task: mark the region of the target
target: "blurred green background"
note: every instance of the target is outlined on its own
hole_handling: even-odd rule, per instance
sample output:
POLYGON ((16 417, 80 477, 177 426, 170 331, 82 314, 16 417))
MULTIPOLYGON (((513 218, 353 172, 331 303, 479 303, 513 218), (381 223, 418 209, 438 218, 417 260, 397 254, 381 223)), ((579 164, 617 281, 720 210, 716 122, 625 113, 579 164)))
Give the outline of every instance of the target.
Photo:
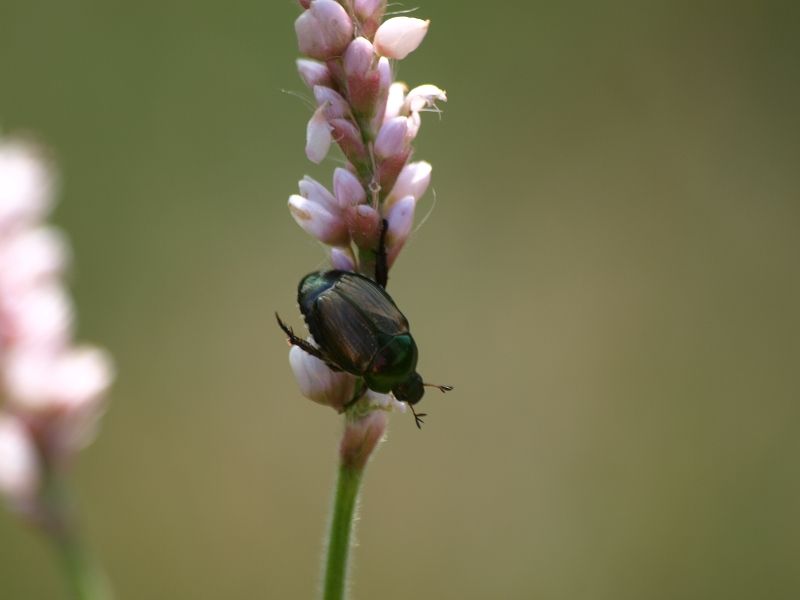
MULTIPOLYGON (((427 114, 415 155, 434 163, 435 210, 393 268, 390 290, 412 323, 426 378, 456 385, 454 394, 426 397, 427 427, 419 433, 408 415, 393 416, 390 436, 367 471, 354 568, 355 599, 794 599, 800 597, 800 315, 800 5, 795 2, 458 2, 424 0, 416 14, 433 20, 424 46, 400 65, 399 77, 413 84, 434 82, 449 91, 443 119, 427 114)), ((328 182, 337 156, 314 168, 302 154, 308 106, 284 89, 308 95, 295 73, 294 0, 219 2, 0 0, 0 124, 5 132, 33 133, 53 149, 64 178, 56 220, 73 240, 76 262, 72 280, 81 338, 107 346, 120 370, 101 436, 77 463, 75 481, 92 541, 123 600, 314 598, 341 423, 335 414, 298 396, 272 312, 278 310, 299 326, 294 300, 296 281, 324 263, 324 251, 291 221, 285 202, 305 172, 328 182)), ((46 545, 4 511, 0 515, 0 599, 59 599, 65 592, 46 545)))

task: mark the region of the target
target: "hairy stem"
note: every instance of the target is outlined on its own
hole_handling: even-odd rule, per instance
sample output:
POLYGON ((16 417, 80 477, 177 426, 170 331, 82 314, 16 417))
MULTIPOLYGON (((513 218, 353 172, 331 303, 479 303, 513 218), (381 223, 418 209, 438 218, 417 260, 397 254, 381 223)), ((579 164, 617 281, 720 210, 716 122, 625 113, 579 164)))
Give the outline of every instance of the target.
POLYGON ((339 469, 329 534, 325 567, 323 600, 341 600, 346 597, 347 575, 349 557, 351 546, 351 537, 359 488, 363 473, 363 469, 351 465, 341 464, 339 469))

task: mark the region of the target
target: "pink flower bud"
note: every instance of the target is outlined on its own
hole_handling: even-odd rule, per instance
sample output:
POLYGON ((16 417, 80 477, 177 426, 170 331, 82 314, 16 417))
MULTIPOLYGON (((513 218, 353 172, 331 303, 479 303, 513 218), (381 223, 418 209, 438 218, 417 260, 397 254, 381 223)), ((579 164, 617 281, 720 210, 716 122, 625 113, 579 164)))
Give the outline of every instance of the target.
POLYGON ((376 58, 373 46, 365 37, 358 37, 350 43, 344 55, 343 62, 345 73, 348 77, 358 77, 362 78, 366 76, 372 68, 376 58))
POLYGON ((406 196, 411 196, 417 201, 422 197, 430 184, 432 168, 430 164, 424 161, 407 164, 400 173, 391 191, 384 204, 384 210, 389 209, 397 201, 406 196))
POLYGON ((447 101, 446 92, 434 85, 430 84, 418 86, 409 91, 405 99, 404 108, 406 114, 417 113, 426 108, 435 106, 436 101, 447 101))
POLYGON ((329 120, 339 118, 348 117, 351 113, 349 103, 337 92, 330 88, 322 86, 315 86, 313 90, 318 106, 323 108, 325 116, 329 120))
POLYGON ((104 351, 89 347, 83 347, 66 350, 56 354, 26 349, 17 349, 7 357, 5 376, 9 394, 16 409, 30 415, 61 415, 77 412, 83 415, 88 407, 96 407, 105 394, 113 378, 113 369, 110 358, 104 351))
POLYGON ((26 229, 9 237, 0 247, 0 294, 7 295, 21 292, 46 278, 51 278, 60 274, 67 264, 68 248, 63 236, 58 230, 50 227, 39 227, 34 229, 26 229))
POLYGON ((384 122, 394 118, 400 116, 404 106, 405 96, 408 89, 405 83, 399 82, 395 82, 390 85, 384 117, 384 122))
POLYGON ((405 17, 394 17, 382 23, 375 34, 374 40, 375 48, 380 55, 395 59, 403 59, 420 45, 427 32, 430 22, 415 18, 405 17))
POLYGON ((299 75, 304 82, 309 88, 313 88, 318 85, 330 87, 332 83, 331 73, 325 64, 315 60, 307 59, 297 59, 296 63, 299 75))
POLYGON ((50 351, 60 350, 66 345, 72 333, 73 317, 73 309, 69 298, 61 287, 54 281, 48 281, 27 289, 22 293, 15 294, 0 298, 0 309, 3 313, 5 320, 2 336, 17 345, 50 351))
POLYGON ((308 9, 311 3, 311 0, 299 0, 299 3, 303 8, 308 9))
POLYGON ((388 417, 385 411, 379 410, 374 410, 361 417, 353 420, 347 419, 345 430, 340 447, 340 458, 342 466, 356 470, 362 470, 379 443, 382 439, 388 424, 388 417))
POLYGON ((357 16, 362 20, 375 19, 380 20, 386 8, 386 0, 354 0, 354 9, 357 16))
POLYGON ((289 352, 289 361, 302 395, 320 404, 330 406, 341 413, 344 406, 352 400, 355 389, 356 378, 348 373, 332 371, 325 363, 294 345, 289 352))
POLYGON ((344 57, 344 69, 347 80, 348 96, 354 110, 357 114, 371 116, 375 108, 380 90, 380 74, 375 66, 376 58, 372 44, 365 38, 359 37, 349 45, 344 57))
POLYGON ((330 121, 334 138, 348 160, 356 166, 361 165, 368 164, 369 156, 361 135, 359 130, 350 120, 344 119, 334 119, 330 121))
POLYGON ((300 195, 309 200, 321 205, 333 214, 337 214, 340 210, 338 201, 330 191, 324 186, 309 176, 305 176, 298 184, 300 195))
POLYGON ((344 8, 334 0, 312 0, 309 9, 302 13, 295 22, 295 28, 301 53, 319 60, 327 60, 341 55, 353 37, 353 23, 344 8))
POLYGON ((20 224, 29 223, 42 217, 51 208, 52 196, 53 178, 41 160, 32 148, 19 142, 0 142, 0 231, 20 224))
POLYGON ((358 178, 351 172, 343 168, 337 168, 334 172, 333 182, 334 192, 338 205, 342 209, 361 204, 366 201, 366 192, 358 178))
POLYGON ((381 217, 377 210, 366 204, 363 204, 358 206, 349 208, 346 214, 348 226, 352 238, 356 245, 362 248, 372 250, 376 248, 379 240, 381 225, 381 217))
POLYGON ((38 490, 40 478, 38 459, 35 447, 24 424, 19 419, 7 414, 0 414, 0 493, 4 494, 13 506, 24 506, 33 500, 38 490))
POLYGON ((292 195, 289 200, 289 209, 296 222, 308 233, 313 237, 328 245, 342 246, 350 242, 346 221, 338 214, 333 214, 321 204, 307 199, 299 195, 292 195))
POLYGON ((408 151, 413 138, 410 134, 409 121, 406 117, 396 117, 384 123, 379 132, 376 138, 374 148, 376 154, 379 158, 384 159, 402 155, 408 151))
POLYGON ((381 57, 378 62, 378 92, 372 121, 371 125, 374 131, 378 131, 385 120, 385 118, 393 76, 390 61, 385 57, 381 57))
POLYGON ((331 134, 332 128, 325 116, 325 106, 320 106, 314 113, 308 123, 306 134, 306 143, 305 152, 308 159, 318 165, 327 156, 333 138, 331 134))
POLYGON ((388 224, 386 244, 387 246, 387 256, 389 267, 393 264, 408 238, 411 232, 413 225, 416 201, 413 196, 405 196, 394 203, 387 215, 388 224))
POLYGON ((347 271, 356 271, 356 266, 355 259, 352 251, 350 247, 332 247, 330 254, 332 267, 335 269, 347 271))

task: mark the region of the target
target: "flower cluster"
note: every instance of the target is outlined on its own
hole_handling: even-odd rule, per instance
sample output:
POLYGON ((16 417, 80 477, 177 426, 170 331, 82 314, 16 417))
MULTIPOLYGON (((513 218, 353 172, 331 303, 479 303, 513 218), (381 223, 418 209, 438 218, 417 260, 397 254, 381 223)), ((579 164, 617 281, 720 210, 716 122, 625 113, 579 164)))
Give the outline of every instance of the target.
POLYGON ((90 442, 104 406, 104 395, 112 380, 111 361, 105 352, 94 347, 73 345, 73 309, 61 279, 68 262, 68 245, 59 231, 43 223, 53 204, 54 178, 33 148, 22 142, 0 140, 0 399, 5 401, 0 404, 0 493, 4 494, 13 508, 33 517, 40 508, 42 489, 48 475, 63 469, 78 450, 90 442))
MULTIPOLYGON (((413 141, 420 130, 420 113, 436 107, 436 101, 446 101, 445 91, 429 83, 409 89, 405 83, 393 81, 393 61, 404 59, 419 46, 427 33, 429 21, 402 16, 384 19, 387 0, 299 0, 304 10, 294 23, 300 50, 305 57, 296 61, 300 77, 313 92, 316 108, 307 126, 305 155, 314 163, 321 163, 335 141, 346 158, 346 166, 334 169, 331 190, 308 176, 299 182, 299 193, 289 197, 289 209, 296 222, 308 233, 329 247, 332 267, 374 276, 376 253, 385 221, 387 262, 391 268, 412 230, 416 205, 429 186, 432 166, 425 161, 411 162, 413 141)), ((339 409, 352 398, 354 384, 351 375, 331 373, 322 362, 295 347, 289 359, 304 396, 339 409)))

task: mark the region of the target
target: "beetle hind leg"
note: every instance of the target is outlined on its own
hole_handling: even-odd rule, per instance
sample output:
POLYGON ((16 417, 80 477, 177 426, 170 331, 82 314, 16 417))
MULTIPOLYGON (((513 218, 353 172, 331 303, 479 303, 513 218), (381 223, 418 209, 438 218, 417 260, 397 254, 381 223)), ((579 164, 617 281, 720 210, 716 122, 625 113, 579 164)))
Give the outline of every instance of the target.
POLYGON ((292 328, 282 321, 277 312, 275 314, 279 326, 287 336, 287 340, 290 346, 297 346, 307 353, 324 362, 331 370, 339 372, 343 370, 330 361, 320 349, 314 346, 307 341, 299 337, 294 333, 292 328))

